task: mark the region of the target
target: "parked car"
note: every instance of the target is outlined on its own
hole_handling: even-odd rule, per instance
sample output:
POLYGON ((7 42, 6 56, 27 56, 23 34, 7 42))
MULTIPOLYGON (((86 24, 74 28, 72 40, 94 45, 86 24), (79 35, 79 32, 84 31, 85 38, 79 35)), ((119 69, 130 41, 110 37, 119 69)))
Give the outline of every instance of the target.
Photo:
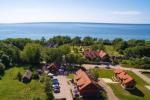
POLYGON ((55 76, 54 75, 52 79, 53 79, 53 80, 58 78, 55 76))
POLYGON ((49 75, 52 79, 54 75, 55 74, 50 73, 48 73, 48 77, 49 75))
POLYGON ((105 68, 107 69, 110 69, 110 66, 108 65, 107 64, 105 68))
POLYGON ((59 84, 53 84, 52 87, 56 89, 59 89, 60 88, 59 84))
POLYGON ((99 68, 99 66, 95 66, 95 68, 99 68))
POLYGON ((60 93, 60 89, 54 88, 53 91, 54 89, 54 93, 60 93))
POLYGON ((58 84, 59 85, 58 79, 52 79, 52 84, 58 84))

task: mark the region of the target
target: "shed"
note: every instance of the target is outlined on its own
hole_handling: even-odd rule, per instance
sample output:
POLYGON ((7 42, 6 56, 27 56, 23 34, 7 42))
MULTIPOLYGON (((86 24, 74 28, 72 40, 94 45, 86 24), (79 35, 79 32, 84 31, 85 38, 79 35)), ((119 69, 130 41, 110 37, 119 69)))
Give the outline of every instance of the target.
POLYGON ((23 76, 22 79, 23 82, 25 83, 30 81, 32 77, 32 73, 31 70, 27 70, 23 76))
POLYGON ((52 63, 48 65, 47 68, 50 73, 56 74, 56 73, 58 70, 57 66, 53 63, 52 63))

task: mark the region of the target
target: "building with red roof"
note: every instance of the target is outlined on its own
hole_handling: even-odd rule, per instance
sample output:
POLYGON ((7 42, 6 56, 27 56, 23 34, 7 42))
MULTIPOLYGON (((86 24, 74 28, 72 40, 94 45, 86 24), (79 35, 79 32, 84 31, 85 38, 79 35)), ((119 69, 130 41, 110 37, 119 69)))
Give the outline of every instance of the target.
POLYGON ((101 89, 102 91, 102 88, 93 80, 92 80, 86 72, 80 69, 75 73, 74 82, 76 85, 81 95, 86 96, 93 96, 99 93, 101 89))
POLYGON ((134 88, 136 83, 134 79, 130 76, 127 74, 128 73, 121 69, 115 69, 114 72, 115 76, 114 74, 116 80, 121 83, 122 86, 126 89, 130 89, 134 88))
POLYGON ((50 73, 56 74, 56 73, 58 70, 57 66, 53 63, 49 64, 48 64, 47 68, 50 73))
POLYGON ((84 51, 84 53, 83 53, 86 58, 91 59, 98 58, 96 57, 102 58, 106 56, 107 54, 102 50, 97 51, 87 50, 89 51, 84 51))

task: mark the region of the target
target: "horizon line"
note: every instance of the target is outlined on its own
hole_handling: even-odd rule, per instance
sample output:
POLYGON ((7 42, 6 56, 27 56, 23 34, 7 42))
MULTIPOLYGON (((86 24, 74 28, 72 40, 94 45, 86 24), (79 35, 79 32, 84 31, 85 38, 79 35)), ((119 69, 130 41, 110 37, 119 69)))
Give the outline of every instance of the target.
POLYGON ((1 24, 30 24, 43 23, 74 23, 87 24, 127 24, 125 25, 132 24, 130 25, 134 24, 133 25, 137 24, 141 25, 139 24, 144 25, 149 25, 150 23, 121 23, 113 22, 115 23, 111 22, 110 23, 108 22, 73 22, 67 21, 69 22, 66 21, 62 22, 64 21, 60 22, 62 21, 59 22, 55 21, 57 22, 43 21, 38 21, 40 22, 36 21, 38 22, 19 22, 5 23, 0 23, 1 24))

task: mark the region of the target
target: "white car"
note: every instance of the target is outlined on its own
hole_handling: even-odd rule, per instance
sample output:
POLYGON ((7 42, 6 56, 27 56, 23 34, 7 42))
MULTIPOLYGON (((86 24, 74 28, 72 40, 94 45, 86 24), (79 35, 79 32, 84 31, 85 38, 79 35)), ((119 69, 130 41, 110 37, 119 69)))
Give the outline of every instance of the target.
POLYGON ((55 74, 49 73, 48 72, 48 76, 53 77, 54 75, 55 74))

